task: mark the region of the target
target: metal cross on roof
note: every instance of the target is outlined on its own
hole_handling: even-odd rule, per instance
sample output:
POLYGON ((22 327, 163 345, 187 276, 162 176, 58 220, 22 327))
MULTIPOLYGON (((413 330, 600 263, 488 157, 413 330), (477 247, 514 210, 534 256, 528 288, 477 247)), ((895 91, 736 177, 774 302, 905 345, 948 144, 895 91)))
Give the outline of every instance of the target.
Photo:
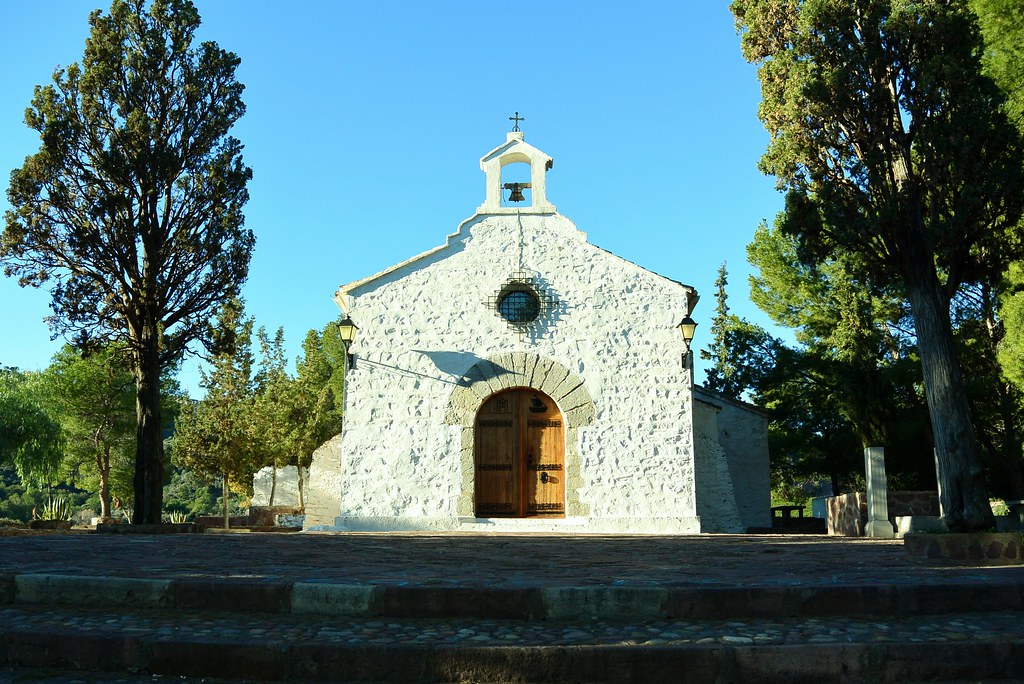
POLYGON ((509 117, 509 120, 514 120, 514 125, 512 131, 517 132, 520 130, 518 125, 519 121, 525 120, 525 117, 520 117, 517 110, 514 117, 509 117))

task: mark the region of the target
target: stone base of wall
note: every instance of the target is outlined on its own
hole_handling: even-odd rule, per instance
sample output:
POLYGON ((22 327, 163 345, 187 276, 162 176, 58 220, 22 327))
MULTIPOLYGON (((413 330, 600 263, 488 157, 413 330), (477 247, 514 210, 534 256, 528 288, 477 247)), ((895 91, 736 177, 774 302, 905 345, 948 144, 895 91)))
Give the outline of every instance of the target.
POLYGON ((165 534, 188 533, 200 533, 203 529, 196 523, 170 523, 135 525, 118 523, 101 523, 96 526, 96 533, 107 534, 165 534))
POLYGON ((936 516, 896 516, 896 538, 900 539, 904 538, 906 534, 915 533, 944 533, 948 532, 943 518, 936 516))
POLYGON ((613 534, 701 534, 700 519, 696 517, 662 518, 599 518, 577 517, 555 518, 484 518, 462 517, 455 518, 439 517, 370 517, 338 516, 333 526, 318 526, 312 531, 355 531, 372 532, 395 531, 453 531, 462 532, 497 533, 613 534))
MULTIPOLYGON (((827 498, 826 503, 829 534, 839 536, 864 536, 867 522, 867 496, 865 492, 856 492, 827 498)), ((888 515, 894 529, 898 529, 896 518, 903 516, 939 516, 938 492, 932 491, 889 491, 887 497, 888 515)))
POLYGON ((252 526, 273 526, 278 525, 278 516, 295 516, 301 514, 301 509, 295 506, 251 506, 249 510, 249 521, 252 526))
MULTIPOLYGON (((224 524, 224 515, 196 516, 195 523, 200 529, 217 528, 223 528, 224 524)), ((237 515, 233 515, 229 517, 229 527, 236 528, 248 527, 252 525, 252 521, 248 515, 241 516, 237 515)))
POLYGON ((907 534, 904 538, 905 552, 910 560, 922 562, 951 562, 974 565, 1024 565, 1024 538, 1020 532, 1016 533, 981 533, 907 534))

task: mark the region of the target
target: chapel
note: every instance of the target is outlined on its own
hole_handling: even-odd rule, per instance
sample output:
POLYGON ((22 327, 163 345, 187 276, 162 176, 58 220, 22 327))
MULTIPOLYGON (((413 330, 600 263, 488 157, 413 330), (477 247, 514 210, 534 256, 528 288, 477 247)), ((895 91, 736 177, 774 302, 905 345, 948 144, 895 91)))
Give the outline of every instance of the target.
POLYGON ((647 270, 594 245, 547 197, 547 174, 553 169, 553 158, 528 143, 517 124, 502 143, 479 159, 485 178, 484 202, 438 247, 337 289, 334 300, 359 330, 349 350, 342 432, 314 453, 306 497, 305 528, 344 530, 529 531, 684 534, 711 532, 743 533, 749 528, 770 526, 767 421, 763 411, 694 386, 692 355, 679 331, 679 321, 692 315, 699 298, 694 288, 647 270), (516 167, 529 182, 503 182, 516 167))

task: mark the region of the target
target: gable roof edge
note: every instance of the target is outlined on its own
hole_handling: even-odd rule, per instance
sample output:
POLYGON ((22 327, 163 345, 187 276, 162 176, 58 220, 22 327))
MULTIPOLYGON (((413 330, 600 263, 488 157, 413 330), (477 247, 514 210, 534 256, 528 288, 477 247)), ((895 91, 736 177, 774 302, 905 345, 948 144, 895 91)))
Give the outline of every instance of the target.
POLYGON ((378 272, 364 278, 341 285, 335 292, 333 299, 343 312, 347 312, 347 305, 342 303, 351 291, 380 279, 411 264, 450 248, 455 240, 463 233, 464 228, 482 215, 478 213, 463 220, 458 226, 456 231, 446 236, 445 243, 420 253, 378 272))

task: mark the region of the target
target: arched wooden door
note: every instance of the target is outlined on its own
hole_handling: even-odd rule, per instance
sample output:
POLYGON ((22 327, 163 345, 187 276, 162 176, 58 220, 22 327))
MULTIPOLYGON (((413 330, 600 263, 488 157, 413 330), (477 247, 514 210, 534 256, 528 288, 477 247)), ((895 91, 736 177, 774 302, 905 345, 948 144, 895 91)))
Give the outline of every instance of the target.
POLYGON ((477 414, 475 430, 475 508, 477 517, 565 517, 564 432, 562 416, 554 402, 545 394, 529 389, 521 388, 500 392, 487 399, 477 414))

